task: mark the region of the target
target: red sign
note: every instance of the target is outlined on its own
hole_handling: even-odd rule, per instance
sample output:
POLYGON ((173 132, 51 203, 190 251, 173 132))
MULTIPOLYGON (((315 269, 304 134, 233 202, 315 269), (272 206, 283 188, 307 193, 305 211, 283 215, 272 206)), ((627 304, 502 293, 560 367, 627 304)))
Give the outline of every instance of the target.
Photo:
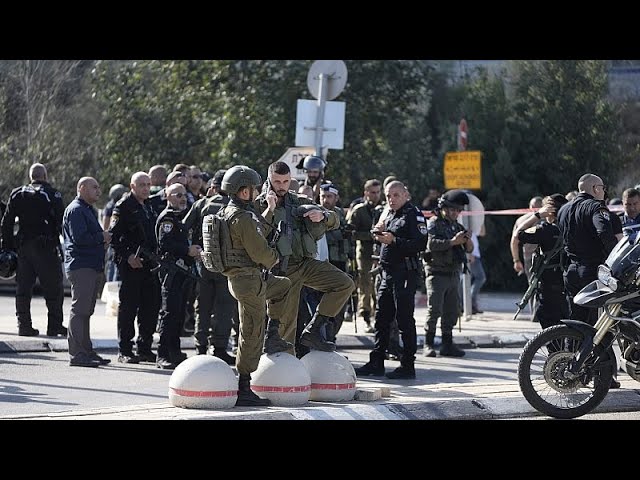
POLYGON ((466 120, 463 118, 459 124, 458 135, 458 151, 464 151, 467 149, 468 139, 468 128, 466 120))

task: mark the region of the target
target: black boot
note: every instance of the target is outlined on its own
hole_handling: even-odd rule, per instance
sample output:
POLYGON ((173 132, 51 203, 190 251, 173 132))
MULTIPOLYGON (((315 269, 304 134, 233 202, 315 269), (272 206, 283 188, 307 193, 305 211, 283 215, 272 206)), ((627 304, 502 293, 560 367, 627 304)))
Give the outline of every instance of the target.
POLYGON ((18 335, 21 336, 38 336, 39 334, 39 330, 34 328, 33 328, 31 324, 27 325, 19 325, 18 328, 18 335))
POLYGON ((386 377, 390 379, 416 379, 414 363, 410 364, 400 364, 402 365, 391 372, 386 374, 386 377))
POLYGON ((424 347, 423 356, 428 357, 437 357, 436 351, 434 348, 434 344, 435 332, 430 332, 426 331, 425 334, 425 343, 424 347))
POLYGON ((355 368, 355 372, 357 376, 383 376, 385 373, 384 361, 384 357, 376 352, 374 351, 370 353, 370 361, 361 367, 355 368))
POLYGON ((273 319, 269 319, 263 345, 263 353, 268 354, 272 354, 280 352, 284 352, 294 347, 293 345, 280 337, 278 329, 281 321, 273 319))
POLYGON ((452 334, 443 334, 442 339, 442 345, 440 349, 440 356, 451 357, 463 357, 466 353, 461 349, 454 343, 453 344, 452 334))
POLYGON ((300 343, 312 349, 323 351, 335 351, 336 347, 334 343, 324 340, 321 333, 321 327, 329 321, 329 317, 320 314, 316 311, 311 321, 307 324, 300 337, 300 343))
POLYGON ((263 399, 258 396, 251 390, 250 385, 251 376, 247 375, 239 374, 239 385, 238 396, 236 406, 271 406, 271 401, 267 399, 263 399))

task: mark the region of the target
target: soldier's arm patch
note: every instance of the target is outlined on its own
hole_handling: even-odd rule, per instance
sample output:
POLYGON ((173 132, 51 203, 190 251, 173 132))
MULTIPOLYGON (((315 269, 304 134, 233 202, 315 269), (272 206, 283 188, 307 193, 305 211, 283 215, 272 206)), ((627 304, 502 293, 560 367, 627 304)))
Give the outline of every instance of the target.
POLYGON ((119 220, 119 218, 118 214, 113 213, 110 219, 110 222, 109 229, 113 229, 115 227, 119 220))
POLYGON ((169 233, 172 231, 173 227, 173 223, 169 221, 164 221, 166 222, 162 222, 161 227, 161 231, 165 233, 169 233))
POLYGON ((424 224, 419 224, 418 226, 419 230, 422 235, 427 235, 428 231, 427 226, 424 224))
POLYGON ((602 216, 606 221, 610 221, 610 213, 608 210, 604 209, 603 208, 600 212, 602 216))

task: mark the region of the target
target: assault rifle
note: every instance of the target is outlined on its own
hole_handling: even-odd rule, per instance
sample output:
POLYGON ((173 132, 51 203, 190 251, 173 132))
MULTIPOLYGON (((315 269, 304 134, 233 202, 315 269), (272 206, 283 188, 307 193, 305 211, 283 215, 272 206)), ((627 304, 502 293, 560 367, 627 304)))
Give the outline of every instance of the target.
POLYGON ((185 275, 195 280, 199 280, 199 276, 192 272, 190 268, 185 265, 181 265, 163 256, 158 255, 145 247, 139 246, 134 256, 144 258, 156 264, 156 266, 151 269, 151 272, 155 272, 162 268, 170 272, 175 274, 177 273, 185 275))
POLYGON ((549 266, 549 263, 559 254, 563 247, 563 243, 562 236, 559 236, 553 249, 543 254, 536 255, 530 270, 531 274, 529 281, 529 285, 520 302, 515 302, 518 308, 512 320, 516 320, 520 312, 521 312, 538 289, 540 279, 544 271, 549 268, 554 268, 556 265, 549 266))

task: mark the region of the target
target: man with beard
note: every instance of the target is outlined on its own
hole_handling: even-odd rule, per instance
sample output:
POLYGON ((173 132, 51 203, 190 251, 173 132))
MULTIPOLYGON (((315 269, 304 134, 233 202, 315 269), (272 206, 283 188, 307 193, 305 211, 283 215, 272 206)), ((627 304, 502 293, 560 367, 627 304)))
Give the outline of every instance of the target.
MULTIPOLYGON (((322 328, 331 317, 335 317, 341 310, 355 287, 353 282, 349 276, 330 263, 316 260, 317 240, 328 230, 339 228, 339 219, 336 213, 323 208, 289 190, 291 175, 288 164, 279 161, 269 165, 268 176, 269 192, 261 194, 256 201, 256 208, 268 222, 275 225, 282 221, 286 224, 286 231, 278 238, 277 247, 280 258, 279 271, 288 277, 291 283, 284 313, 280 320, 282 337, 287 341, 293 343, 295 339, 299 298, 302 287, 307 286, 324 293, 322 299, 318 305, 312 319, 307 325, 300 338, 300 343, 310 348, 325 351, 335 351, 335 344, 327 341, 321 334, 322 328), (270 192, 275 192, 278 201, 272 203, 267 200, 274 195, 270 192)), ((294 354, 293 348, 288 352, 294 354)))

